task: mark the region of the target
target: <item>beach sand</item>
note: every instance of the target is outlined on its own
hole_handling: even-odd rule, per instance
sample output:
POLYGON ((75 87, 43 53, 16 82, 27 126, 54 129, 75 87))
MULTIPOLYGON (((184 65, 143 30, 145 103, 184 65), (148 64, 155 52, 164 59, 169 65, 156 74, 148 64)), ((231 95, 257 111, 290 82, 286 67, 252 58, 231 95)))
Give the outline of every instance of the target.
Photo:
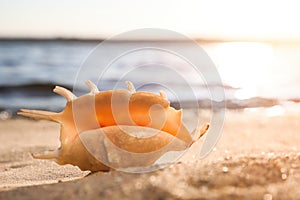
MULTIPOLYGON (((70 165, 60 166, 52 161, 34 160, 29 153, 58 148, 59 125, 52 122, 27 120, 22 118, 0 121, 0 199, 111 199, 241 199, 262 199, 266 200, 279 199, 300 199, 300 136, 299 132, 300 122, 300 116, 295 112, 286 113, 281 115, 268 116, 266 112, 260 111, 231 111, 226 111, 226 116, 223 133, 215 148, 208 156, 201 160, 194 158, 192 152, 184 157, 181 162, 173 164, 166 168, 149 173, 139 174, 131 174, 117 171, 101 172, 90 174, 70 165)), ((190 109, 188 117, 190 121, 196 120, 196 112, 190 109)))

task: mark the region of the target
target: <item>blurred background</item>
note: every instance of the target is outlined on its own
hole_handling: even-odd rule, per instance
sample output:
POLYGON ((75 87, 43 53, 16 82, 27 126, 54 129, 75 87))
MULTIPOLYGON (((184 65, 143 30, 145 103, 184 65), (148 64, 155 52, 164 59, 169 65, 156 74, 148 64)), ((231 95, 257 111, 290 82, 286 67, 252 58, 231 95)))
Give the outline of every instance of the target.
MULTIPOLYGON (((115 0, 108 1, 90 0, 85 1, 73 0, 45 0, 41 1, 29 0, 0 0, 0 118, 5 119, 13 116, 20 107, 54 110, 60 110, 64 105, 64 99, 52 93, 53 85, 60 85, 72 89, 77 74, 81 65, 92 50, 102 41, 120 33, 142 28, 155 28, 168 29, 183 34, 199 43, 208 54, 216 66, 222 78, 226 94, 227 108, 232 109, 267 107, 274 107, 275 111, 282 112, 281 106, 294 105, 300 101, 300 38, 300 21, 299 2, 290 0, 268 1, 250 0, 245 1, 231 0, 227 1, 207 0, 176 1, 170 0, 161 1, 115 0)), ((184 41, 178 41, 174 38, 162 39, 149 36, 138 38, 125 38, 121 41, 112 42, 107 49, 107 54, 114 54, 116 49, 129 45, 134 42, 158 42, 167 46, 179 46, 187 51, 191 51, 184 41)), ((205 107, 210 98, 203 90, 203 82, 194 85, 198 89, 197 100, 205 107)), ((140 62, 140 60, 128 59, 120 64, 120 68, 140 62)), ((100 89, 111 89, 115 79, 107 77, 107 84, 100 89)), ((189 70, 184 66, 177 66, 183 74, 188 74, 189 70)), ((95 81, 97 78, 92 70, 86 77, 95 81)), ((176 61, 168 57, 161 57, 162 60, 166 60, 176 66, 176 61)), ((185 106, 189 106, 189 96, 187 96, 185 106)), ((141 81, 138 76, 131 82, 141 81)))

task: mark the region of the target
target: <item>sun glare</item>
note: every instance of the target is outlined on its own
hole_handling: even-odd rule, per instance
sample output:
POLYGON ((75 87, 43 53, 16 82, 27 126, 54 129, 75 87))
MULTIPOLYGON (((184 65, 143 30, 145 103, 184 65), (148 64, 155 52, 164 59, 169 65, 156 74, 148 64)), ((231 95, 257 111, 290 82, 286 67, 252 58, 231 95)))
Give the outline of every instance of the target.
POLYGON ((224 83, 239 88, 245 89, 239 93, 239 98, 247 98, 251 96, 255 96, 257 89, 265 84, 268 79, 269 70, 272 63, 273 57, 273 50, 271 46, 267 44, 263 43, 251 42, 224 42, 226 43, 217 44, 213 49, 212 56, 214 61, 218 67, 219 71, 224 83))

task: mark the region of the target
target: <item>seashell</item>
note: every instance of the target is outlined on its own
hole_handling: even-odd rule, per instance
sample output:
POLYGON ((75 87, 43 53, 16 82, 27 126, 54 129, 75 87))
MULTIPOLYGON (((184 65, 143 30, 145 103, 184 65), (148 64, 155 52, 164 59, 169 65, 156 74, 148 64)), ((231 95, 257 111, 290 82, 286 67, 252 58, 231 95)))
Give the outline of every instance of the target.
POLYGON ((39 159, 52 159, 61 165, 70 164, 77 166, 82 170, 99 171, 107 171, 113 168, 140 167, 152 165, 159 158, 167 152, 172 151, 181 151, 185 150, 205 133, 208 129, 210 125, 206 124, 200 129, 198 126, 191 135, 182 121, 182 110, 177 110, 171 107, 162 90, 159 95, 148 92, 136 92, 134 87, 131 82, 126 82, 128 90, 117 90, 99 91, 97 87, 90 81, 85 81, 91 92, 77 98, 72 92, 62 87, 56 86, 54 92, 61 95, 67 99, 65 109, 59 113, 47 111, 22 109, 17 113, 20 115, 37 119, 42 119, 61 123, 60 136, 61 147, 56 150, 52 150, 37 154, 33 154, 33 157, 39 159), (193 140, 192 135, 195 136, 193 140))

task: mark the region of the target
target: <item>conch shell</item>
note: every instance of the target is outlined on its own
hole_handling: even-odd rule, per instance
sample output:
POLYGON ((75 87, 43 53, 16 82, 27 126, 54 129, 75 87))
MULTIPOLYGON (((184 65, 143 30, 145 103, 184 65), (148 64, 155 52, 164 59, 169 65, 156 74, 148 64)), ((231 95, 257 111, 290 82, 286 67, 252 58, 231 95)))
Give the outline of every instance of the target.
POLYGON ((196 135, 194 140, 182 121, 182 110, 177 110, 171 107, 169 102, 166 98, 165 94, 161 91, 159 95, 148 92, 136 92, 134 87, 131 82, 126 82, 128 90, 111 90, 99 92, 98 88, 90 81, 85 81, 91 92, 77 98, 72 92, 62 87, 56 86, 54 92, 61 95, 67 99, 65 109, 60 113, 38 110, 32 110, 22 109, 17 114, 37 119, 42 119, 61 123, 60 136, 61 147, 59 149, 45 152, 40 154, 33 154, 33 158, 44 159, 54 159, 59 165, 70 164, 77 166, 82 170, 97 171, 107 171, 112 168, 116 169, 121 168, 150 166, 159 158, 167 152, 172 151, 182 151, 186 149, 206 132, 210 128, 208 124, 194 130, 192 135, 196 135))

